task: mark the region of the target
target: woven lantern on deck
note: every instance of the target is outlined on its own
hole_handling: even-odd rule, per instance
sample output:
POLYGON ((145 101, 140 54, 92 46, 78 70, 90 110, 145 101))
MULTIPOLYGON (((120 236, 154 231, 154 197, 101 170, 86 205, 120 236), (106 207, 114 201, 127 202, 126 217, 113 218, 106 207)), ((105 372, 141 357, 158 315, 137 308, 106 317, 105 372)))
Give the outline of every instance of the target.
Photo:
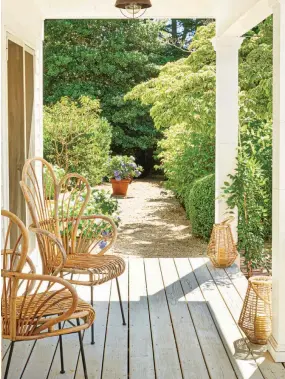
POLYGON ((207 254, 214 266, 217 267, 223 268, 231 266, 234 262, 238 254, 235 242, 234 241, 231 229, 230 224, 234 219, 234 217, 230 217, 224 221, 220 224, 215 224, 213 228, 210 241, 208 247, 207 254))
POLYGON ((256 276, 249 279, 247 291, 240 317, 238 323, 241 328, 250 341, 250 342, 263 345, 266 344, 271 334, 272 328, 272 308, 271 303, 272 285, 272 281, 270 277, 262 276, 256 276))

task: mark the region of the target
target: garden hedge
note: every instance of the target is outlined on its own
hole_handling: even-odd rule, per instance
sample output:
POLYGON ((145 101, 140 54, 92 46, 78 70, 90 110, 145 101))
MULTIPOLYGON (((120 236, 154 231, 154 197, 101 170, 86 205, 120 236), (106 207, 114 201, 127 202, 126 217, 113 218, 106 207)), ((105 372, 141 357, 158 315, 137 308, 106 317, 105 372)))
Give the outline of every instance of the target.
POLYGON ((185 203, 187 215, 192 225, 192 231, 193 235, 200 236, 207 240, 209 239, 214 222, 215 204, 215 178, 214 173, 206 176, 195 181, 192 186, 186 199, 185 203))

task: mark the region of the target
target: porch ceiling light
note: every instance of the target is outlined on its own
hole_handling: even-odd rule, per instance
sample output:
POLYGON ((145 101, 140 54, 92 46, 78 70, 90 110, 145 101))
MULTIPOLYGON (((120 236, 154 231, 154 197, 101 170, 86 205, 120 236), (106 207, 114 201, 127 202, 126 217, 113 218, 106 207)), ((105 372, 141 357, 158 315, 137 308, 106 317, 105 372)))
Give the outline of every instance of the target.
POLYGON ((125 17, 130 18, 138 18, 143 16, 147 9, 151 7, 152 5, 150 0, 133 0, 135 1, 129 0, 116 0, 116 2, 115 7, 119 8, 121 12, 125 17))

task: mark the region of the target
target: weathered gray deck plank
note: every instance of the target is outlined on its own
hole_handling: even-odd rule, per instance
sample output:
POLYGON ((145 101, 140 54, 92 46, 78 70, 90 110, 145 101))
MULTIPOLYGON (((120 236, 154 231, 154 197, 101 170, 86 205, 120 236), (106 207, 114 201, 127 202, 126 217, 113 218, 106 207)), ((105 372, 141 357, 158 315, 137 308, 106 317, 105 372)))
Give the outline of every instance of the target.
MULTIPOLYGON (((105 339, 108 316, 110 299, 111 282, 108 282, 94 288, 94 308, 96 313, 94 325, 95 341, 95 345, 91 345, 91 328, 87 329, 84 334, 84 347, 86 360, 88 363, 88 375, 89 379, 96 379, 101 377, 102 364, 105 344, 105 339)), ((90 302, 90 287, 77 287, 78 294, 84 301, 90 302)), ((81 355, 78 358, 78 364, 75 379, 80 379, 84 377, 81 355)))
POLYGON ((236 342, 241 341, 243 337, 236 323, 222 297, 207 267, 207 260, 203 258, 191 258, 190 261, 191 264, 200 287, 207 302, 217 328, 219 330, 231 361, 235 369, 237 376, 242 379, 264 379, 255 361, 248 350, 248 358, 244 359, 236 354, 236 342))
POLYGON ((130 371, 129 376, 132 379, 154 379, 155 377, 153 355, 153 350, 150 325, 148 304, 146 286, 144 263, 142 257, 137 259, 131 259, 129 262, 129 367, 130 371))
POLYGON ((146 278, 149 304, 152 335, 153 340, 155 364, 157 379, 182 379, 181 370, 177 351, 168 307, 158 259, 154 258, 145 259, 146 278))
POLYGON ((160 259, 160 264, 170 312, 178 350, 184 379, 198 379, 202 378, 205 379, 209 378, 208 372, 203 357, 200 345, 198 340, 193 322, 191 318, 186 300, 182 289, 180 280, 178 276, 175 264, 173 259, 169 258, 170 259, 160 259))
MULTIPOLYGON (((122 320, 117 289, 116 282, 114 279, 112 283, 110 304, 105 348, 103 366, 103 378, 114 379, 126 379, 128 376, 128 325, 124 326, 122 324, 122 320)), ((126 270, 119 278, 121 293, 126 320, 127 325, 128 323, 128 264, 126 270)))
POLYGON ((224 347, 211 315, 205 299, 202 293, 191 266, 187 258, 183 258, 181 259, 175 259, 175 262, 182 285, 183 289, 194 324, 208 370, 212 379, 217 379, 224 378, 231 379, 236 378, 234 371, 224 347))

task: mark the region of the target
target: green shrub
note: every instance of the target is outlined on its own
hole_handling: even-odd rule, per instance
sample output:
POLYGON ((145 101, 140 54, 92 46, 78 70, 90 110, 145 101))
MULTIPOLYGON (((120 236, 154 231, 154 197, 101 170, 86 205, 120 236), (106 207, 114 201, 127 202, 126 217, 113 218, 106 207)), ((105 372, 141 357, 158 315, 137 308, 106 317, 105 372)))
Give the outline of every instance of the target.
POLYGON ((109 157, 112 129, 109 123, 104 119, 100 117, 101 110, 99 101, 91 99, 87 97, 81 97, 78 102, 72 101, 68 98, 62 98, 60 102, 50 106, 45 106, 44 111, 44 156, 49 162, 62 168, 67 172, 76 172, 86 177, 92 186, 101 182, 106 173, 105 163, 109 157))
POLYGON ((272 218, 268 214, 271 204, 271 198, 268 189, 269 178, 267 177, 266 172, 263 168, 261 162, 257 160, 254 153, 247 152, 243 145, 240 149, 237 160, 237 166, 235 175, 229 175, 231 182, 226 182, 224 191, 227 196, 227 202, 230 209, 238 208, 238 247, 245 258, 245 262, 249 270, 256 268, 263 264, 264 248, 265 239, 268 232, 268 220, 272 218))
MULTIPOLYGON (((43 176, 44 174, 43 181, 44 179, 45 197, 48 199, 53 200, 54 198, 54 183, 52 178, 48 170, 44 166, 44 171, 43 176)), ((64 169, 61 168, 56 165, 53 166, 53 171, 57 181, 60 181, 62 177, 66 174, 65 173, 64 169)))
POLYGON ((202 237, 207 240, 209 239, 214 222, 215 204, 215 177, 213 173, 197 180, 194 183, 188 194, 188 197, 185 203, 187 215, 192 225, 192 231, 193 235, 202 237))
POLYGON ((213 173, 215 165, 215 142, 214 135, 210 133, 193 132, 186 124, 172 126, 164 132, 165 138, 158 144, 162 150, 159 156, 161 158, 167 180, 166 185, 169 189, 173 190, 180 200, 184 203, 186 203, 190 188, 195 181, 200 178, 213 173))
POLYGON ((83 215, 91 215, 95 214, 100 215, 104 215, 112 217, 115 223, 118 225, 120 220, 119 215, 119 207, 117 199, 112 197, 110 192, 100 189, 92 188, 91 195, 90 199, 86 208, 83 215))
MULTIPOLYGON (((199 193, 199 180, 193 185, 194 181, 214 172, 215 152, 214 134, 215 118, 215 52, 210 42, 215 32, 215 25, 212 23, 204 27, 199 28, 189 47, 191 52, 190 57, 165 65, 161 70, 159 76, 135 87, 125 98, 139 101, 151 107, 150 113, 154 121, 155 127, 162 132, 164 138, 159 144, 161 164, 167 180, 167 184, 185 205, 188 216, 192 222, 194 234, 208 238, 213 220, 214 191, 213 186, 200 187, 203 193, 199 193), (211 198, 202 197, 207 189, 212 191, 211 198)), ((239 98, 240 146, 238 153, 238 169, 226 187, 225 192, 230 195, 228 203, 230 210, 237 206, 239 211, 239 249, 245 252, 246 262, 254 267, 261 263, 264 250, 264 243, 271 237, 272 213, 272 40, 272 17, 270 17, 247 34, 239 53, 239 74, 240 94, 239 98)))

